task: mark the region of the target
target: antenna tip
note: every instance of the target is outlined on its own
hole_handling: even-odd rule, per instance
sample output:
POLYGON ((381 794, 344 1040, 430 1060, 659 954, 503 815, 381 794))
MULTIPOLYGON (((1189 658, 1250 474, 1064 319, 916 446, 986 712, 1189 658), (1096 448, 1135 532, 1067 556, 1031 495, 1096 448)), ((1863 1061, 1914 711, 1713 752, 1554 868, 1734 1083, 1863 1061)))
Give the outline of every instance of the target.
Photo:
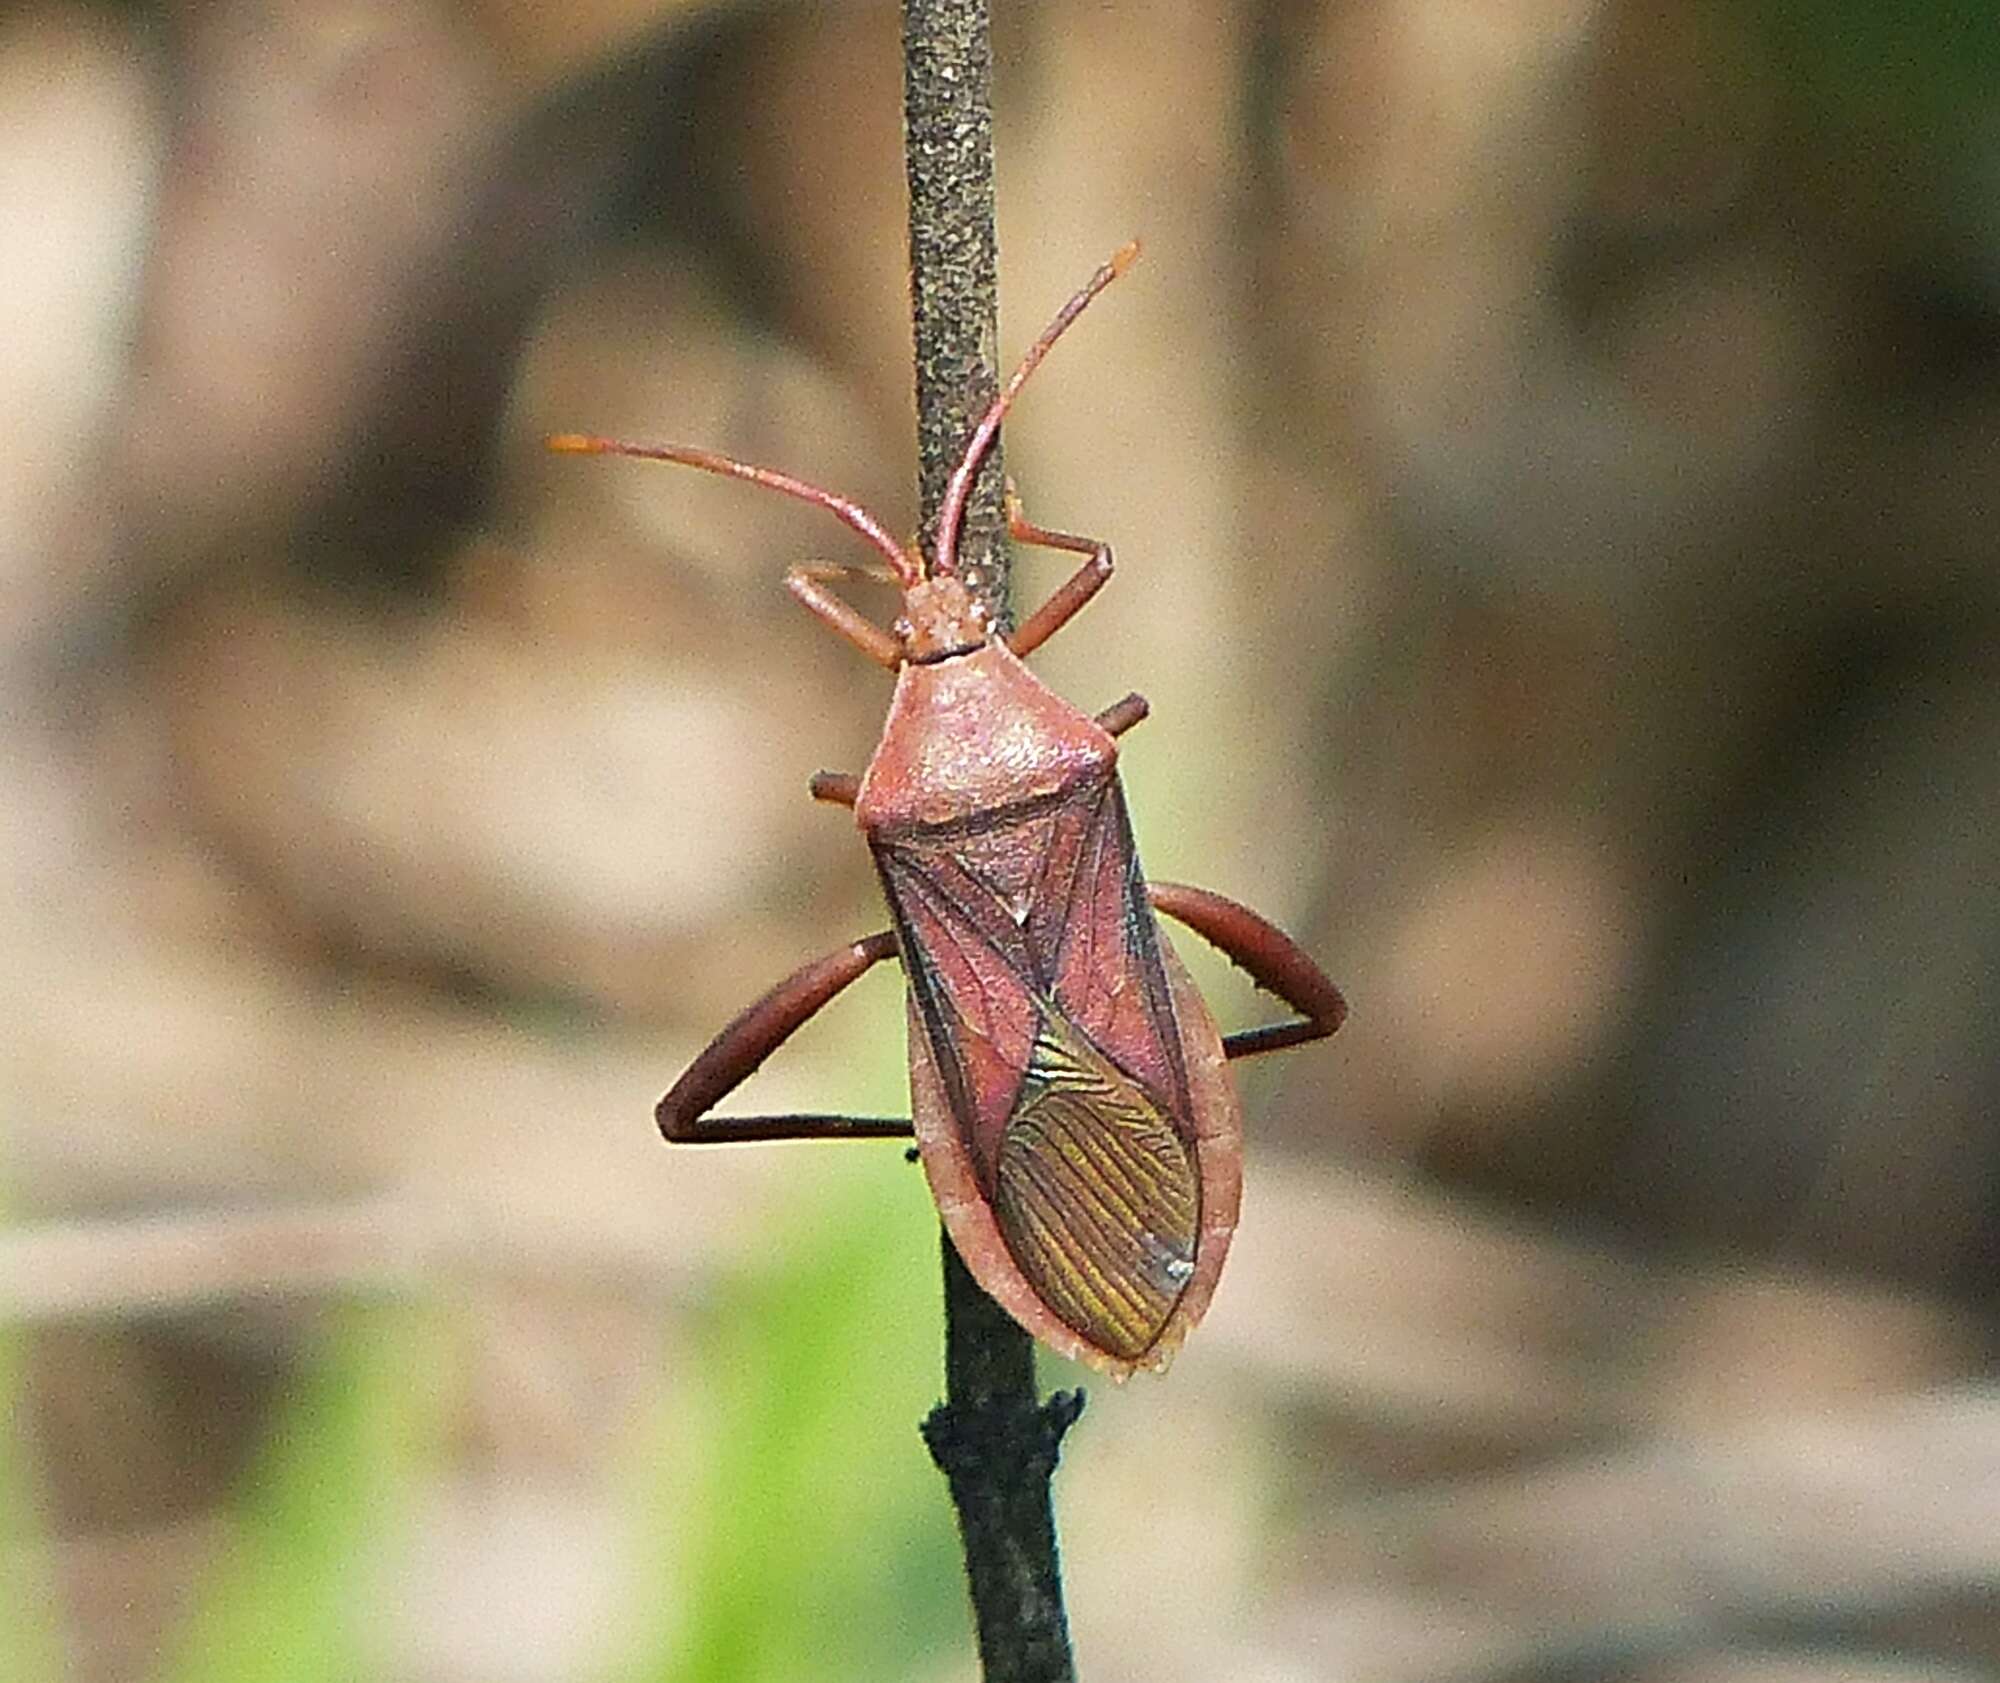
POLYGON ((1113 278, 1121 277, 1138 258, 1141 252, 1141 245, 1138 239, 1134 238, 1121 247, 1110 259, 1109 267, 1113 278))
POLYGON ((574 433, 547 434, 543 441, 546 449, 554 453, 577 454, 603 453, 608 448, 608 441, 594 436, 574 433))

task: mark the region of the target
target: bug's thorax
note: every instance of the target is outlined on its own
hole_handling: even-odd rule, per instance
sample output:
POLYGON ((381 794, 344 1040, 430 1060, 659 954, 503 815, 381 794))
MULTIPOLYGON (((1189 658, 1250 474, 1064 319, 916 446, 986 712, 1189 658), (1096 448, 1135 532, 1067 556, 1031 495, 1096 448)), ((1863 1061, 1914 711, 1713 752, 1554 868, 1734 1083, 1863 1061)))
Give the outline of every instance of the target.
POLYGON ((993 639, 960 653, 908 661, 900 668, 882 738, 861 780, 855 810, 859 828, 874 835, 989 816, 1108 775, 1118 756, 1115 742, 1095 721, 1043 684, 1000 639, 993 639))

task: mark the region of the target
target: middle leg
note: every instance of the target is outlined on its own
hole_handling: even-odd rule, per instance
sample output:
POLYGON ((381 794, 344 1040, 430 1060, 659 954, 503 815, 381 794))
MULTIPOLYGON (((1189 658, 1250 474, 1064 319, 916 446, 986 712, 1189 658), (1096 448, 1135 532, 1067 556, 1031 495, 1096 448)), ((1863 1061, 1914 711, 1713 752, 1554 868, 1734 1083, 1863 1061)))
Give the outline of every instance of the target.
POLYGON ((1113 737, 1120 736, 1147 717, 1150 710, 1145 697, 1133 691, 1095 716, 1096 723, 1113 737))

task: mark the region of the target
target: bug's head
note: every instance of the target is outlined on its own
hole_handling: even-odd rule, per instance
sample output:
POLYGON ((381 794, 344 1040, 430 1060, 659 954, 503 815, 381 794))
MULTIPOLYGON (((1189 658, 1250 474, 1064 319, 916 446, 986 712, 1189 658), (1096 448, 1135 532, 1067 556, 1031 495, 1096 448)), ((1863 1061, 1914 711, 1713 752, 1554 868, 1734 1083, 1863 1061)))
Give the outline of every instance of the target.
POLYGON ((921 664, 972 651, 986 644, 994 633, 987 607, 959 576, 933 574, 910 585, 904 592, 903 609, 894 626, 906 660, 921 664))
POLYGON ((762 467, 691 446, 635 443, 583 434, 556 434, 544 441, 559 453, 621 456, 676 463, 763 486, 828 511, 872 545, 887 563, 886 576, 903 591, 903 609, 892 634, 864 619, 814 582, 829 576, 825 570, 796 570, 789 582, 802 600, 871 657, 888 666, 935 661, 984 646, 995 634, 994 620, 960 569, 958 546, 973 485, 1015 397, 1060 335, 1093 298, 1137 258, 1139 247, 1135 240, 1116 252, 1062 308, 981 415, 948 482, 939 512, 935 555, 928 564, 913 546, 902 546, 881 522, 858 503, 776 469, 762 467))

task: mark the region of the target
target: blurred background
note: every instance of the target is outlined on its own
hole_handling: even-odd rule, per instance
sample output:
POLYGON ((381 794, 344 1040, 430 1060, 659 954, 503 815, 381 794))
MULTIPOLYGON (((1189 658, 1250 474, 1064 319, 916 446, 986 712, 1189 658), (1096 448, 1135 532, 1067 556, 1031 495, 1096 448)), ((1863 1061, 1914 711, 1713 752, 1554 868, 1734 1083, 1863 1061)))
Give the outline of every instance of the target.
MULTIPOLYGON (((2000 1403, 1989 1382, 2000 1223, 2000 686, 2000 13, 1852 0, 1211 0, 1195 5, 1005 5, 998 32, 1003 345, 1011 356, 1104 255, 1136 233, 1147 257, 1066 339, 1008 428, 1008 459, 1036 518, 1115 542, 1118 580, 1037 664, 1083 707, 1149 694, 1124 762, 1148 869, 1245 897, 1304 937, 1355 1006, 1338 1040, 1248 1069, 1246 1223, 1211 1316, 1166 1379, 1094 1386, 1056 1487, 1083 1677, 1115 1680, 1968 1678, 2000 1674, 2000 1403)), ((13 6, 0 23, 0 1098, 0 1679, 497 1683, 973 1676, 950 1510, 913 1429, 939 1390, 935 1222, 896 1145, 667 1153, 649 1107, 697 1046, 771 979, 883 921, 864 850, 806 777, 866 760, 887 685, 778 588, 787 563, 857 556, 825 516, 688 472, 542 455, 551 428, 686 439, 784 466, 862 497, 898 529, 914 520, 895 8, 680 0, 81 0, 13 6)), ((879 972, 764 1072, 743 1103, 880 1110, 903 1102, 898 979, 879 972)), ((1228 1025, 1264 1009, 1226 967, 1189 950, 1228 1025)), ((1061 570, 1025 557, 1024 597, 1061 570)))

